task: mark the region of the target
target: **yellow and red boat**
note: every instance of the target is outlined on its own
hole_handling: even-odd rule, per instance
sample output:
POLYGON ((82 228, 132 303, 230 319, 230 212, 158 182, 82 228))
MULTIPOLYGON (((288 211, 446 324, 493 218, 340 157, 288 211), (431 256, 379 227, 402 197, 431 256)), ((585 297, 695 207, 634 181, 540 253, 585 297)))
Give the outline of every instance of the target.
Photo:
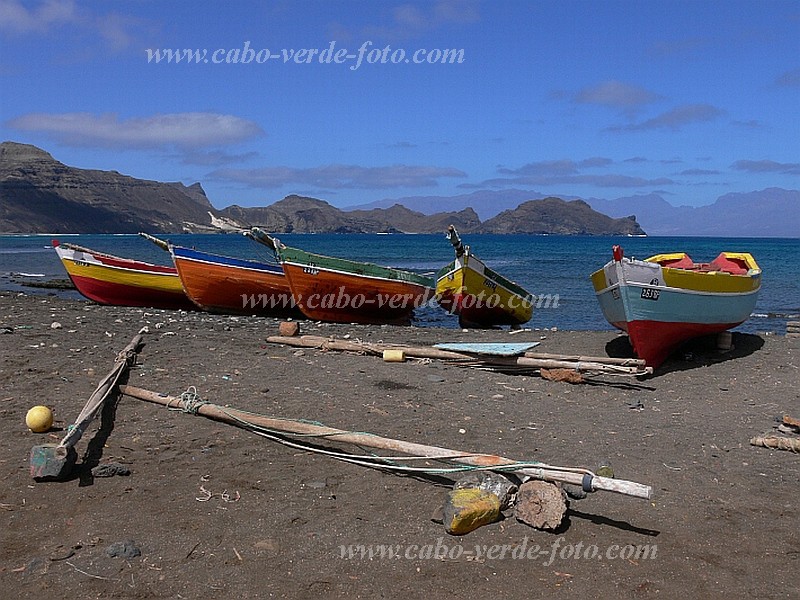
POLYGON ((657 367, 683 343, 693 338, 722 332, 737 326, 749 318, 754 308, 761 285, 762 272, 755 260, 749 253, 735 252, 723 252, 709 263, 696 263, 685 253, 659 254, 643 260, 628 259, 620 246, 614 246, 612 260, 591 275, 591 280, 605 317, 611 325, 626 332, 638 357, 645 360, 648 366, 657 367))
POLYGON ((85 297, 100 304, 122 306, 130 306, 175 309, 193 309, 194 305, 185 294, 177 271, 174 267, 158 265, 99 252, 70 243, 62 243, 53 239, 52 244, 75 287, 85 297))
POLYGON ((436 292, 438 302, 448 312, 458 315, 461 327, 490 327, 500 325, 519 325, 531 320, 534 300, 533 295, 514 282, 493 271, 471 252, 470 247, 463 244, 455 228, 451 225, 448 229, 447 236, 454 248, 456 256, 454 261, 439 271, 437 275, 436 292))

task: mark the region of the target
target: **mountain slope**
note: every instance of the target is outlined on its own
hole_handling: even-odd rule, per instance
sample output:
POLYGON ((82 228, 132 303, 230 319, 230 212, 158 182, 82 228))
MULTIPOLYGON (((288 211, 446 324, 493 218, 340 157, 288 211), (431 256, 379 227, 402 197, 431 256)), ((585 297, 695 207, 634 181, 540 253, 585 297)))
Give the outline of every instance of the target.
POLYGON ((50 154, 33 146, 4 141, 0 146, 0 232, 47 233, 133 233, 141 230, 155 232, 176 232, 196 229, 189 223, 209 223, 208 211, 214 211, 199 183, 187 188, 182 183, 164 183, 137 179, 111 171, 88 170, 69 167, 54 159, 50 154))
POLYGON ((427 216, 400 205, 396 205, 387 209, 358 210, 345 212, 322 200, 295 195, 291 195, 266 207, 249 207, 231 206, 221 211, 224 215, 243 224, 257 225, 267 230, 277 233, 293 232, 298 233, 367 233, 371 232, 410 233, 427 233, 444 231, 451 222, 460 225, 466 230, 473 230, 481 223, 476 214, 470 208, 457 213, 444 213, 427 216))
POLYGON ((768 188, 763 190, 744 193, 732 193, 719 197, 713 204, 699 207, 680 206, 674 207, 657 194, 620 198, 613 200, 592 199, 586 200, 594 209, 614 217, 635 214, 639 223, 652 235, 674 236, 679 235, 729 237, 798 237, 800 233, 800 191, 777 188, 768 188))
POLYGON ((487 221, 479 228, 479 232, 486 233, 555 234, 570 235, 641 235, 645 233, 633 217, 614 219, 595 211, 585 202, 581 200, 567 201, 553 197, 544 199, 525 202, 515 209, 506 211, 487 221))
POLYGON ((449 197, 435 196, 415 196, 381 200, 363 205, 345 208, 345 210, 368 210, 378 208, 388 208, 394 205, 399 204, 419 213, 430 215, 442 212, 457 212, 467 208, 472 208, 482 220, 491 218, 506 210, 514 209, 522 203, 529 200, 543 199, 547 195, 532 191, 511 189, 500 191, 478 191, 468 194, 449 197))

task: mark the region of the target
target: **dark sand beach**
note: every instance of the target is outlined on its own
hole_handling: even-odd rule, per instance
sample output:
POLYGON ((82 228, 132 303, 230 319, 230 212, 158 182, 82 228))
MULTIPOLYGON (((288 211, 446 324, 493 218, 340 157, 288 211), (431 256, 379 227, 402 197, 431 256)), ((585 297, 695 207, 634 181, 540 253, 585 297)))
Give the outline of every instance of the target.
MULTIPOLYGON (((800 594, 800 542, 797 497, 800 457, 793 453, 749 446, 750 437, 774 431, 778 414, 800 417, 800 343, 784 336, 734 333, 734 351, 723 355, 708 340, 696 343, 644 380, 606 376, 577 385, 429 362, 388 363, 374 357, 266 344, 265 337, 277 333, 278 320, 101 306, 49 296, 0 292, 0 310, 0 587, 3 598, 446 598, 606 597, 611 598, 797 598, 800 594), (36 483, 28 471, 31 446, 59 441, 119 352, 144 325, 150 328, 129 384, 178 396, 192 385, 203 399, 268 415, 318 421, 331 426, 433 445, 587 468, 609 459, 617 477, 653 486, 652 501, 599 492, 571 502, 566 522, 556 533, 535 530, 509 517, 458 538, 430 518, 449 490, 446 481, 385 473, 282 446, 234 427, 122 396, 104 431, 95 421, 78 444, 79 468, 69 481, 36 483), (41 403, 54 408, 56 421, 52 432, 34 435, 25 425, 26 410, 41 403), (399 558, 342 557, 342 548, 357 544, 397 548, 399 558), (130 468, 128 476, 93 477, 90 467, 115 462, 130 468), (110 556, 113 545, 130 540, 140 555, 110 556), (649 547, 649 555, 631 556, 628 546, 649 547)), ((540 341, 543 352, 595 355, 625 352, 627 340, 613 332, 528 331, 519 333, 301 323, 303 333, 422 345, 448 341, 540 341)))

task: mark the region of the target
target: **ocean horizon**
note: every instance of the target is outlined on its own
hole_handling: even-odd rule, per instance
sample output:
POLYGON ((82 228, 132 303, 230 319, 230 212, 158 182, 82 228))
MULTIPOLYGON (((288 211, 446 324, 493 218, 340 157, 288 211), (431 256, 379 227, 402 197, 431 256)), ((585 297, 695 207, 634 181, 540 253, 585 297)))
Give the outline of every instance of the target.
MULTIPOLYGON (((750 333, 761 332, 784 333, 787 321, 800 319, 800 266, 786 258, 800 252, 800 238, 759 238, 580 236, 469 234, 463 240, 487 265, 539 297, 548 298, 524 327, 530 328, 572 330, 613 330, 603 317, 588 276, 611 259, 612 246, 619 243, 627 256, 641 258, 668 252, 686 252, 696 261, 708 262, 723 251, 750 252, 763 271, 763 281, 756 308, 751 318, 735 330, 750 333)), ((171 264, 169 254, 135 234, 0 234, 0 289, 32 294, 55 293, 62 297, 83 298, 75 290, 57 291, 20 285, 25 280, 39 281, 68 278, 51 244, 54 238, 100 251, 166 265, 171 264)), ((453 259, 452 247, 442 234, 277 234, 284 243, 312 252, 405 269, 425 274, 433 274, 453 259)), ((243 236, 232 234, 163 234, 162 238, 177 244, 208 252, 274 263, 268 249, 243 236)), ((416 312, 415 326, 458 328, 457 318, 435 307, 424 307, 416 312)))

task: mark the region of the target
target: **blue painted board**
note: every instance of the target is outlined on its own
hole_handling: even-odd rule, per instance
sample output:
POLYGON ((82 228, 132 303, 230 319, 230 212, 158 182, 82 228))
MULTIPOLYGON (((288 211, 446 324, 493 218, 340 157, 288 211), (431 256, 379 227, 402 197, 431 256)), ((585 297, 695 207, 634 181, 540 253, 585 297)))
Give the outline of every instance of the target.
POLYGON ((503 343, 445 343, 435 344, 434 347, 440 349, 457 352, 498 356, 515 356, 520 355, 534 347, 538 346, 541 342, 503 343))

